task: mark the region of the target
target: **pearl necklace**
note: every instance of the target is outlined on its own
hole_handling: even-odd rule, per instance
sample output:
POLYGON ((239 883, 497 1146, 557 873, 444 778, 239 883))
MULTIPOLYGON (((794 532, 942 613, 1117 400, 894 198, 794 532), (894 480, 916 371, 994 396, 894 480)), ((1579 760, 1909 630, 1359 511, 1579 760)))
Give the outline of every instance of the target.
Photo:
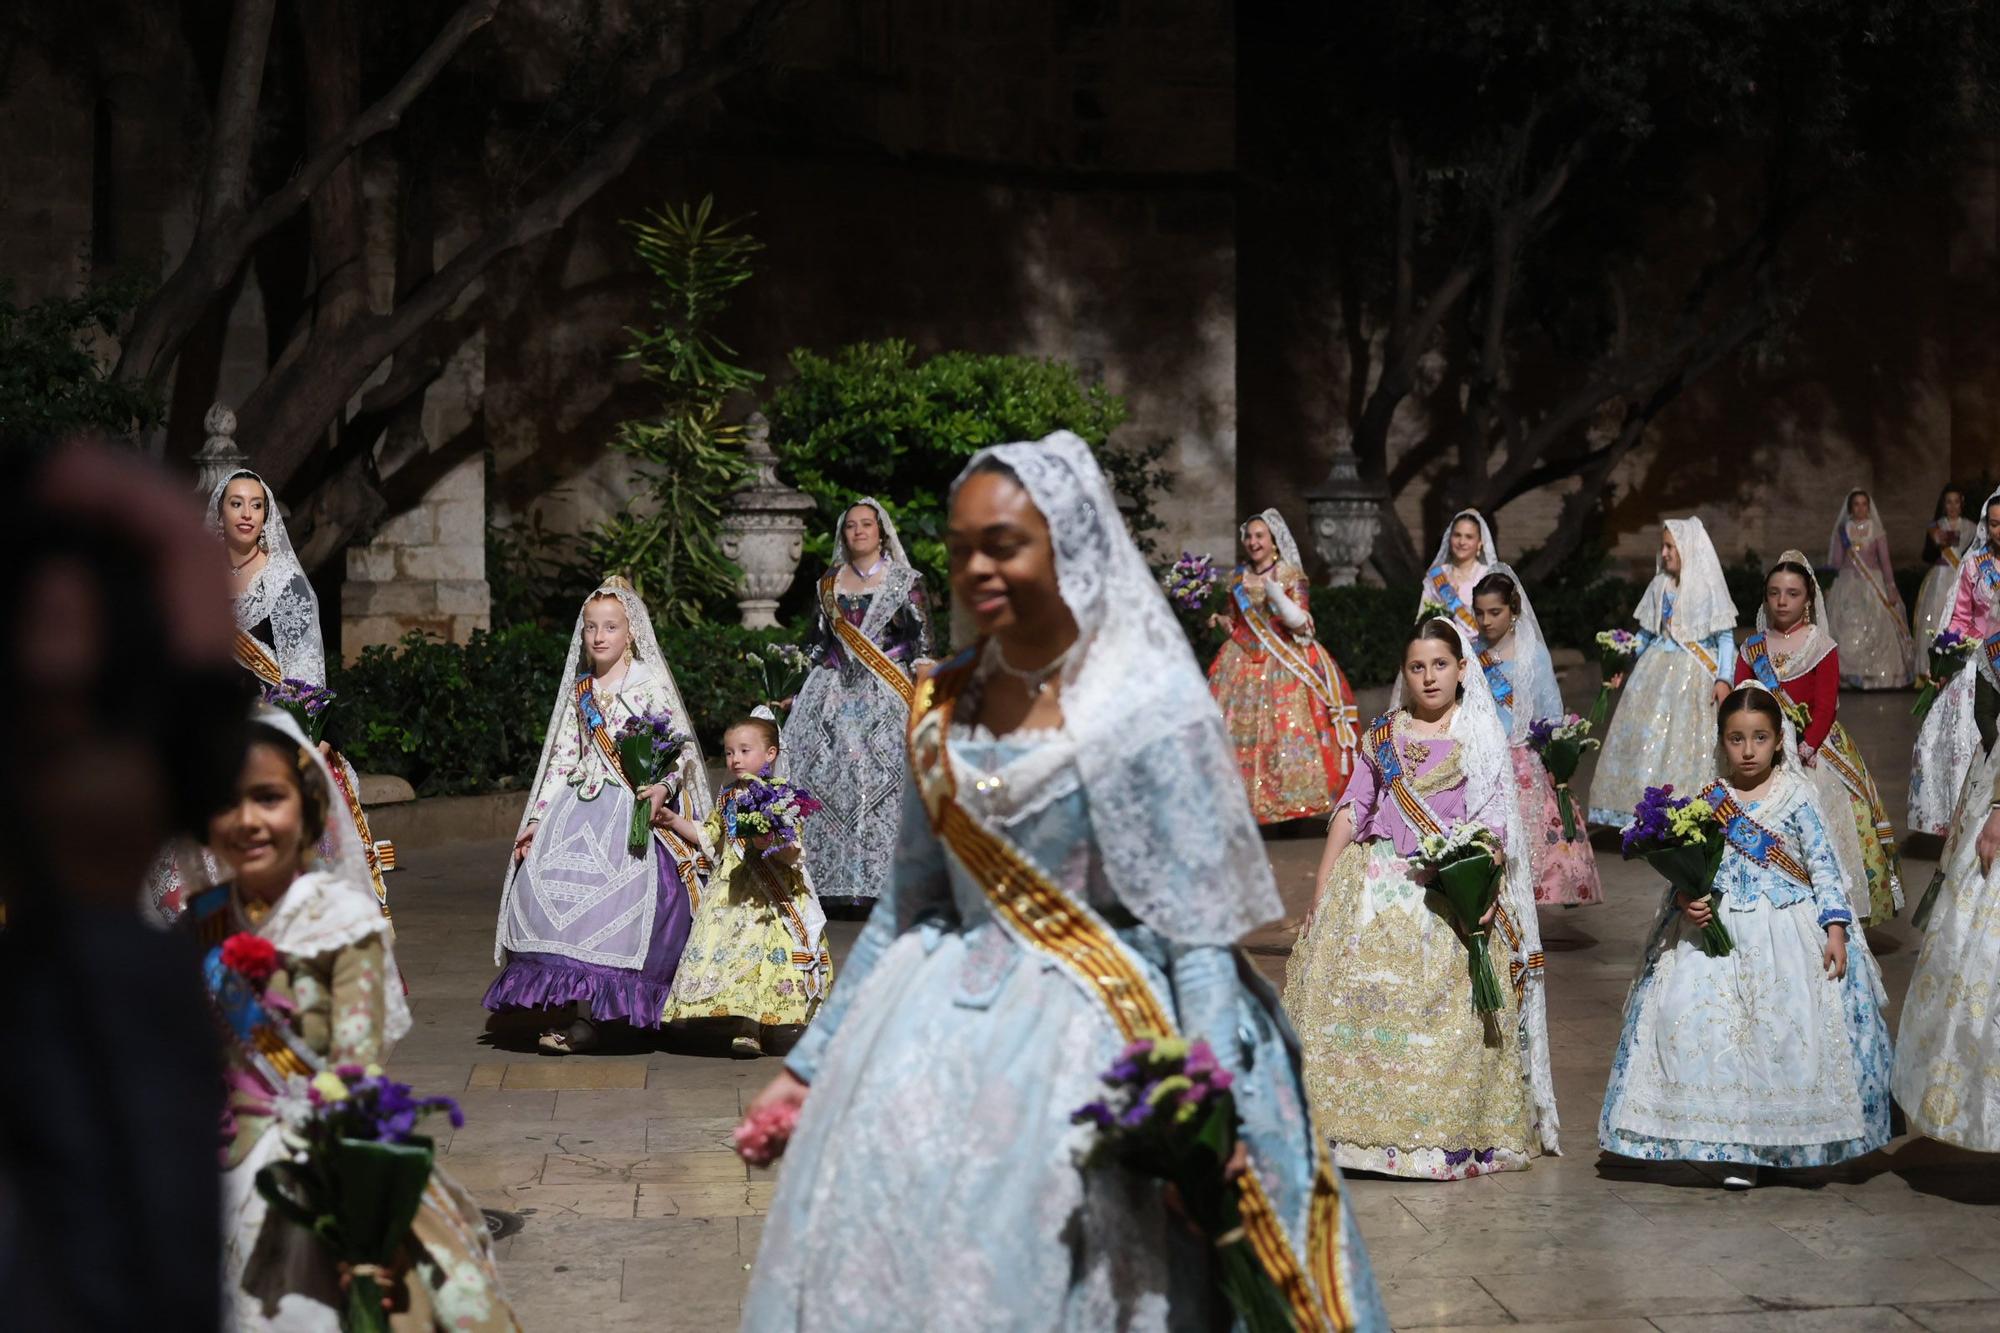
POLYGON ((1074 642, 1050 662, 1039 668, 1029 669, 1017 668, 1007 661, 997 640, 989 640, 983 664, 996 668, 1004 674, 1021 682, 1031 698, 1039 698, 1053 678, 1066 663, 1076 646, 1074 642))

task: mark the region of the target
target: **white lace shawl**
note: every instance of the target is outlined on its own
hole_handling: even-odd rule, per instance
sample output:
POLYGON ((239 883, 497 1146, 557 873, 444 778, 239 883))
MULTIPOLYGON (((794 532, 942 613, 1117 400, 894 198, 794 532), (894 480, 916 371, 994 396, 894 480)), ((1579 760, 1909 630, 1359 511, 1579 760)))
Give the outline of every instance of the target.
POLYGON ((1664 570, 1663 555, 1656 556, 1656 573, 1633 614, 1638 623, 1651 634, 1662 634, 1662 605, 1669 592, 1675 597, 1670 636, 1682 643, 1697 642, 1737 625, 1738 616, 1717 556, 1702 520, 1697 517, 1665 520, 1665 527, 1674 537, 1682 561, 1678 582, 1664 570))
MULTIPOLYGON (((1527 968, 1531 956, 1543 952, 1534 893, 1535 879, 1526 824, 1518 798, 1509 739, 1477 660, 1476 647, 1460 625, 1448 617, 1432 618, 1452 629, 1467 667, 1462 679, 1462 694, 1449 733, 1458 746, 1467 784, 1466 809, 1477 809, 1498 797, 1506 814, 1503 839, 1507 854, 1501 898, 1521 937, 1514 961, 1527 968)), ((1550 1062, 1544 975, 1530 968, 1522 998, 1518 1036, 1519 1052, 1541 1144, 1547 1153, 1559 1154, 1559 1123, 1550 1062)), ((1404 676, 1399 670, 1391 697, 1391 710, 1403 707, 1404 676)))
POLYGON ((1252 516, 1239 525, 1239 540, 1246 536, 1249 522, 1258 521, 1264 522, 1272 536, 1279 568, 1272 572, 1290 571, 1295 577, 1304 577, 1304 567, 1298 545, 1285 520, 1276 508, 1268 508, 1252 516))
MULTIPOLYGON (((882 541, 882 553, 888 565, 881 585, 873 590, 873 598, 859 628, 862 635, 878 645, 890 621, 909 601, 910 590, 918 582, 918 574, 910 562, 886 507, 873 497, 864 497, 842 511, 836 527, 831 572, 836 574, 842 566, 852 566, 853 560, 845 545, 844 526, 846 516, 855 507, 866 505, 875 512, 882 541)), ((915 608, 918 615, 927 614, 920 608, 915 608)))
POLYGON ((326 683, 326 665, 316 596, 297 558, 272 489, 256 473, 244 470, 229 474, 210 491, 206 518, 210 529, 220 540, 225 530, 220 510, 228 484, 242 477, 256 481, 264 492, 266 506, 263 538, 267 559, 264 567, 234 601, 236 626, 246 634, 268 619, 273 642, 269 645, 283 676, 322 686, 326 683))
POLYGON ((1559 686, 1544 635, 1520 575, 1509 565, 1501 561, 1490 568, 1486 575, 1504 574, 1514 583, 1520 605, 1513 630, 1501 645, 1486 645, 1488 651, 1509 665, 1508 679, 1513 688, 1514 702, 1510 710, 1509 743, 1516 746, 1526 743, 1532 721, 1549 718, 1559 719, 1565 714, 1559 686))
POLYGON ((1035 443, 1012 443, 981 450, 953 484, 953 491, 982 464, 997 461, 1017 476, 1050 527, 1060 593, 1079 627, 1079 637, 1062 670, 1062 705, 1109 887, 1125 908, 1172 940, 1191 945, 1227 945, 1284 913, 1222 720, 1182 630, 1126 527, 1099 466, 1084 440, 1064 430, 1035 443))
MULTIPOLYGON (((615 596, 625 608, 632 642, 633 659, 657 674, 659 687, 666 693, 676 722, 690 737, 678 760, 686 816, 696 824, 705 820, 713 806, 706 769, 692 717, 679 691, 670 665, 663 656, 645 602, 621 581, 617 586, 607 583, 593 591, 580 606, 562 673, 559 677, 542 750, 517 831, 517 838, 535 815, 536 795, 541 789, 567 713, 575 711, 577 681, 584 656, 582 637, 584 615, 590 603, 606 596, 615 596)), ((503 895, 512 879, 514 868, 511 858, 503 882, 503 895)))
POLYGON ((1478 563, 1489 570, 1498 560, 1497 546, 1488 523, 1482 514, 1477 509, 1462 509, 1453 514, 1445 526, 1442 538, 1432 561, 1425 571, 1443 564, 1449 569, 1452 564, 1450 545, 1451 530, 1461 518, 1470 518, 1476 523, 1480 536, 1480 547, 1477 556, 1478 563))
MULTIPOLYGON (((1783 667, 1779 666, 1776 655, 1767 638, 1767 651, 1781 681, 1793 679, 1812 670, 1836 645, 1823 624, 1824 594, 1810 561, 1804 553, 1794 548, 1783 552, 1776 563, 1793 562, 1807 570, 1809 598, 1807 621, 1810 628, 1806 639, 1789 654, 1783 667)), ((1755 618, 1756 629, 1769 633, 1766 603, 1760 600, 1755 618)))

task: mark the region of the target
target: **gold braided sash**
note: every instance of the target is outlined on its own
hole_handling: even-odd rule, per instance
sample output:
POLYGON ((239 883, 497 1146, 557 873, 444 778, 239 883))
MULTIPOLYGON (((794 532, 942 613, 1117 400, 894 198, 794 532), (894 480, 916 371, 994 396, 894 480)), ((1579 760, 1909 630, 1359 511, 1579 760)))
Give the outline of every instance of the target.
POLYGON ((279 664, 262 643, 240 629, 235 635, 234 648, 235 656, 240 665, 267 684, 275 686, 281 684, 284 678, 279 664))
POLYGON ((909 677, 883 650, 840 614, 835 592, 835 573, 829 573, 820 581, 819 590, 822 612, 841 643, 853 657, 891 688, 907 707, 915 697, 915 686, 909 677))
MULTIPOLYGON (((1055 960, 1102 1005, 1125 1041, 1176 1035, 1176 1024, 1127 950, 1098 915, 1072 899, 1006 840, 986 828, 959 804, 947 747, 955 699, 972 674, 968 661, 917 682, 909 729, 910 768, 937 835, 984 891, 996 915, 1020 943, 1055 960)), ((1304 1272, 1269 1195, 1253 1167, 1238 1178, 1239 1206, 1247 1239, 1260 1264, 1284 1294, 1298 1327, 1311 1333, 1355 1327, 1338 1268, 1339 1191, 1314 1139, 1315 1173, 1308 1213, 1307 1255, 1311 1273, 1304 1272)))

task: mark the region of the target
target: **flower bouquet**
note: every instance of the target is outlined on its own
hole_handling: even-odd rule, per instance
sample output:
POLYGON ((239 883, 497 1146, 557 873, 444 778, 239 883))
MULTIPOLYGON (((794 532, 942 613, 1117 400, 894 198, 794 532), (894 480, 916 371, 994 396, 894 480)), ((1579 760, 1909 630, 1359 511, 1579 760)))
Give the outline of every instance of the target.
POLYGON ((756 1167, 768 1167, 782 1155, 795 1129, 799 1112, 797 1105, 782 1103, 751 1110, 732 1133, 732 1145, 738 1156, 747 1164, 756 1167))
POLYGON ((1083 1158, 1085 1166, 1110 1162, 1173 1186, 1188 1217, 1214 1244, 1221 1286, 1243 1327, 1253 1333, 1288 1333, 1296 1327, 1286 1300, 1256 1256, 1243 1227, 1236 1186, 1224 1174, 1238 1139, 1238 1121, 1229 1073, 1221 1068, 1206 1041, 1176 1039, 1144 1039, 1129 1044, 1102 1077, 1101 1097, 1073 1111, 1072 1122, 1096 1127, 1083 1158))
POLYGON ((414 1098, 409 1087, 385 1077, 379 1067, 348 1064, 318 1073, 310 1082, 296 1081, 294 1095, 280 1101, 281 1132, 293 1154, 259 1169, 255 1187, 275 1212, 310 1232, 350 1272, 340 1326, 349 1333, 389 1329, 383 1290, 430 1180, 435 1149, 429 1139, 414 1133, 418 1120, 428 1112, 446 1112, 455 1127, 463 1125, 463 1114, 449 1097, 414 1098))
POLYGON ((805 820, 823 808, 822 803, 805 788, 774 780, 754 778, 731 794, 728 810, 730 836, 748 839, 774 834, 774 840, 761 853, 767 857, 785 847, 797 845, 800 830, 805 820))
POLYGON ((286 677, 278 683, 262 686, 261 695, 264 704, 280 708, 291 714, 311 743, 317 745, 322 738, 326 711, 337 695, 327 687, 314 685, 301 679, 286 677))
POLYGON ((1922 677, 1920 690, 1911 714, 1919 719, 1926 717, 1943 687, 1957 674, 1977 646, 1973 640, 1948 628, 1936 636, 1928 650, 1928 673, 1922 677))
POLYGON ((761 651, 747 651, 742 656, 743 662, 758 673, 759 689, 763 702, 775 707, 794 698, 802 686, 812 664, 804 651, 795 645, 787 643, 767 644, 761 651))
POLYGON ((1161 581, 1163 589, 1178 610, 1196 615, 1206 610, 1219 582, 1219 572, 1211 556, 1205 553, 1197 554, 1185 550, 1163 575, 1161 581))
POLYGON ((1485 917, 1496 901, 1506 856, 1491 830, 1479 823, 1458 824, 1449 834, 1428 834, 1419 839, 1418 862, 1435 873, 1437 891, 1446 901, 1467 942, 1474 1008, 1479 1013, 1497 1012, 1504 1006, 1504 995, 1490 955, 1485 917))
POLYGON ((1443 603, 1427 597, 1421 601, 1417 618, 1417 622, 1421 624, 1433 619, 1453 619, 1443 603))
POLYGON ((1627 630, 1616 629, 1598 632, 1594 637, 1599 650, 1601 672, 1604 681, 1587 717, 1593 727, 1602 725, 1608 712, 1611 688, 1609 682, 1613 677, 1628 674, 1639 654, 1641 645, 1637 635, 1627 630))
POLYGON ((644 853, 651 835, 652 814, 649 802, 638 798, 637 792, 646 786, 670 782, 688 737, 674 728, 671 712, 663 709, 657 712, 634 715, 623 723, 614 738, 621 768, 634 793, 634 805, 628 835, 628 849, 635 854, 644 853))
POLYGON ((1700 797, 1674 799, 1672 786, 1648 787, 1634 811, 1634 819, 1621 832, 1624 858, 1642 857, 1690 901, 1709 900, 1712 912, 1710 923, 1702 928, 1702 949, 1711 957, 1729 956, 1734 942, 1720 917, 1720 894, 1713 886, 1728 839, 1713 806, 1700 797))
POLYGON ((1541 719, 1531 722, 1529 730, 1529 744, 1541 759, 1553 782, 1557 794, 1564 840, 1574 842, 1579 834, 1573 798, 1568 785, 1584 753, 1599 748, 1600 742, 1589 735, 1594 722, 1567 712, 1560 720, 1541 719))

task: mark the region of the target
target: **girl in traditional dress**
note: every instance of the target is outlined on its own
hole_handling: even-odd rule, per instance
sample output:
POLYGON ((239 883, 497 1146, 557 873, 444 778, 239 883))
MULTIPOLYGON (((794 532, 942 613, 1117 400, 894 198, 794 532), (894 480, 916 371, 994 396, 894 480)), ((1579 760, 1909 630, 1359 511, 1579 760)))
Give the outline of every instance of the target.
POLYGON ((602 1040, 598 1024, 612 1022, 657 1029, 686 941, 706 866, 692 842, 667 824, 670 817, 706 818, 710 809, 707 776, 688 712, 657 641, 647 608, 625 579, 613 576, 594 590, 582 605, 558 686, 541 756, 503 884, 494 960, 506 966, 484 995, 487 1009, 576 1010, 574 1018, 542 1033, 537 1044, 544 1053, 562 1055, 595 1050, 602 1040), (666 712, 687 738, 670 781, 636 787, 619 760, 616 735, 629 719, 666 712), (641 853, 628 849, 635 801, 652 806, 654 832, 641 853))
MULTIPOLYGON (((1977 1152, 2000 1152, 2000 1027, 1995 1021, 2000 1007, 2000 855, 2000 746, 1989 733, 1962 788, 1952 828, 1941 859, 1943 892, 1927 928, 1900 1018, 1893 1091, 1911 1130, 1977 1152)), ((1989 689, 2000 690, 2000 633, 1994 633, 1975 652, 1971 669, 1989 689)))
POLYGON ((1717 712, 1724 776, 1700 791, 1724 822, 1729 837, 1715 885, 1722 897, 1691 902, 1669 888, 1628 997, 1599 1127, 1601 1147, 1631 1158, 1729 1163, 1725 1187, 1750 1188, 1760 1167, 1813 1167, 1850 1160, 1884 1145, 1890 1137, 1889 1083, 1892 1059, 1879 970, 1852 918, 1849 894, 1810 783, 1791 771, 1785 755, 1794 748, 1778 698, 1755 682, 1732 691, 1717 712), (1702 928, 1718 914, 1733 939, 1733 951, 1715 958, 1702 949, 1702 928))
POLYGON ((1261 825, 1328 815, 1351 775, 1358 738, 1354 694, 1331 654, 1315 641, 1308 583, 1290 530, 1276 509, 1268 509, 1244 522, 1239 532, 1249 562, 1237 568, 1230 582, 1230 616, 1213 618, 1231 634, 1209 668, 1209 688, 1223 714, 1254 814, 1261 825))
POLYGON ((911 733, 911 781, 891 886, 854 946, 842 984, 752 1111, 801 1106, 744 1306, 744 1330, 872 1330, 890 1321, 907 1328, 1182 1329, 1226 1323, 1212 1250, 1168 1210, 1157 1187, 1114 1164, 1079 1161, 1090 1134, 1071 1113, 1101 1094, 1100 1076, 1139 1034, 1205 1037, 1233 1076, 1249 1152, 1238 1187, 1266 1269, 1286 1278, 1300 1328, 1388 1327, 1338 1179, 1316 1153, 1290 1034, 1268 989, 1232 945, 1244 932, 1283 913, 1226 737, 1184 635, 1129 535, 1088 445, 1069 434, 981 451, 953 487, 948 535, 955 607, 980 639, 919 686, 911 733))
MULTIPOLYGON (((254 724, 236 796, 210 823, 210 846, 225 867, 225 882, 194 897, 182 922, 208 954, 204 969, 227 1034, 228 1110, 224 1123, 224 1277, 232 1330, 338 1330, 343 1297, 338 1264, 310 1231, 270 1211, 254 1182, 259 1169, 289 1153, 278 1113, 280 1098, 300 1095, 292 1083, 344 1065, 378 1066, 412 1025, 393 957, 389 926, 368 886, 361 852, 329 818, 329 804, 338 799, 331 773, 288 716, 273 711, 254 724), (225 961, 224 942, 237 935, 255 936, 275 948, 275 968, 258 994, 225 961), (315 845, 330 832, 336 843, 330 858, 316 855, 315 845)), ((472 1198, 435 1165, 411 1231, 410 1312, 396 1326, 460 1330, 511 1330, 519 1327, 500 1287, 484 1219, 472 1198)))
POLYGON ((1919 672, 1926 670, 1926 655, 1933 640, 1948 626, 1954 601, 1957 575, 1963 552, 1975 534, 1975 522, 1963 513, 1965 500, 1963 489, 1949 484, 1940 492, 1932 525, 1927 529, 1922 558, 1927 569, 1916 599, 1913 627, 1913 647, 1919 672))
POLYGON ((1705 786, 1713 777, 1714 706, 1730 691, 1735 653, 1732 634, 1738 615, 1709 536, 1700 518, 1666 519, 1655 576, 1634 613, 1639 625, 1640 652, 1604 739, 1591 789, 1589 822, 1618 828, 1626 824, 1647 787, 1670 784, 1683 793, 1705 786))
MULTIPOLYGON (((1919 729, 1912 753, 1909 807, 1911 829, 1943 836, 1951 830, 1961 788, 1978 759, 1982 729, 1991 730, 2000 701, 1979 672, 1967 668, 1959 670, 1942 688, 1919 729)), ((1979 526, 1958 567, 1947 628, 1977 645, 2000 629, 2000 490, 1995 490, 1977 512, 1979 526)))
POLYGON ((1828 564, 1837 576, 1827 600, 1827 629, 1842 648, 1842 685, 1858 689, 1904 688, 1913 682, 1915 660, 1908 615, 1897 589, 1884 526, 1875 514, 1870 493, 1857 488, 1849 492, 1829 542, 1828 564))
MULTIPOLYGON (((323 688, 327 674, 316 596, 297 558, 273 494, 257 474, 247 471, 234 472, 211 489, 207 508, 208 526, 222 541, 227 558, 237 627, 236 658, 261 686, 277 686, 288 679, 323 688)), ((385 914, 388 908, 384 872, 394 868, 393 847, 375 841, 359 799, 359 780, 349 763, 329 746, 322 749, 336 782, 333 824, 351 833, 362 854, 366 876, 385 914)), ((183 908, 190 891, 213 881, 216 870, 212 857, 196 848, 176 846, 164 853, 149 875, 144 901, 154 919, 171 923, 183 908)))
POLYGON ((806 1029, 832 982, 832 967, 825 937, 825 915, 799 867, 805 836, 788 846, 774 846, 775 834, 745 835, 737 827, 737 800, 751 779, 773 775, 780 761, 780 732, 775 720, 751 716, 734 721, 725 732, 723 757, 731 778, 713 811, 700 823, 675 813, 665 816, 669 828, 702 851, 716 869, 700 898, 679 970, 663 1009, 663 1021, 727 1027, 733 1055, 744 1058, 786 1053, 806 1029))
POLYGON ((1840 653, 1819 619, 1821 591, 1803 552, 1789 549, 1767 575, 1765 599, 1756 616, 1757 630, 1740 645, 1734 668, 1734 684, 1757 680, 1776 696, 1791 715, 1798 749, 1785 757, 1814 789, 1845 881, 1855 892, 1854 910, 1864 926, 1888 922, 1902 906, 1900 863, 1893 830, 1877 787, 1852 737, 1838 720, 1840 653))
POLYGON ((1285 1003, 1300 1033, 1314 1121, 1341 1168, 1448 1181, 1527 1167, 1533 1154, 1558 1151, 1558 1123, 1549 1063, 1532 867, 1515 798, 1514 768, 1505 732, 1470 643, 1450 620, 1423 621, 1407 644, 1390 711, 1369 726, 1364 762, 1335 813, 1318 873, 1316 901, 1287 964, 1285 1003), (1452 918, 1428 899, 1425 870, 1416 860, 1421 836, 1481 824, 1507 849, 1505 883, 1490 920, 1496 965, 1511 972, 1499 1013, 1476 1012, 1465 945, 1452 918))
POLYGON ((807 652, 813 666, 786 720, 785 745, 795 777, 822 802, 806 852, 806 866, 815 889, 828 910, 867 909, 881 894, 890 872, 906 768, 904 734, 914 669, 929 663, 931 624, 923 578, 910 564, 885 507, 868 497, 845 510, 836 539, 833 565, 818 584, 819 614, 807 652))
POLYGON ((1556 674, 1532 606, 1513 568, 1500 562, 1474 586, 1472 604, 1481 628, 1479 659, 1510 744, 1515 787, 1533 873, 1534 901, 1571 906, 1603 902, 1602 885, 1579 810, 1575 838, 1565 838, 1557 791, 1549 771, 1530 743, 1530 727, 1537 721, 1560 722, 1566 714, 1556 674))
POLYGON ((1453 619, 1471 640, 1476 640, 1480 631, 1471 606, 1474 586, 1498 560, 1497 548, 1485 518, 1477 510, 1467 509, 1456 512, 1425 576, 1418 615, 1420 621, 1435 613, 1453 619))

